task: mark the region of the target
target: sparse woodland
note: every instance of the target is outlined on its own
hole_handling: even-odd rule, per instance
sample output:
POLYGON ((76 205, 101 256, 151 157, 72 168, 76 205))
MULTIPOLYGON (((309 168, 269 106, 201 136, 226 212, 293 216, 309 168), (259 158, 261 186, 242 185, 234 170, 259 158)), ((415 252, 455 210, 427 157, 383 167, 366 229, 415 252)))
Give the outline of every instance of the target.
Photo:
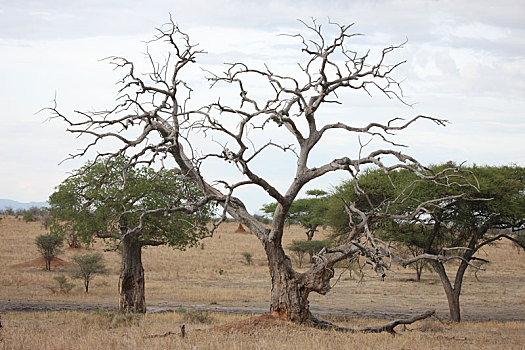
MULTIPOLYGON (((455 178, 462 177, 467 185, 475 187, 476 183, 456 167, 435 173, 401 150, 401 145, 391 140, 391 135, 407 128, 416 122, 429 122, 444 126, 447 121, 419 114, 406 120, 395 116, 386 123, 371 122, 362 126, 339 120, 324 122, 319 116, 324 105, 344 104, 343 91, 354 90, 380 94, 403 103, 402 90, 393 73, 402 62, 390 60, 390 55, 403 45, 387 46, 376 56, 351 50, 351 40, 360 34, 352 32, 353 25, 328 23, 328 33, 314 20, 304 24, 304 34, 291 35, 298 43, 299 72, 291 76, 281 75, 266 67, 251 67, 241 62, 228 64, 223 74, 207 72, 212 86, 225 86, 236 91, 239 97, 231 105, 220 100, 204 106, 192 106, 192 89, 185 80, 186 68, 195 63, 204 52, 171 20, 159 29, 151 42, 171 51, 164 62, 147 50, 151 66, 145 77, 137 72, 134 63, 122 57, 107 58, 123 75, 118 103, 113 107, 98 112, 78 112, 73 116, 61 112, 57 105, 49 109, 53 117, 68 123, 70 133, 94 138, 84 150, 72 157, 84 156, 106 138, 120 141, 120 146, 111 150, 100 150, 98 154, 110 157, 129 156, 129 168, 142 164, 163 163, 168 158, 176 164, 182 174, 193 181, 206 197, 198 203, 214 202, 223 207, 222 217, 215 227, 229 215, 247 226, 260 241, 266 253, 272 285, 270 293, 270 312, 291 321, 323 328, 343 329, 312 314, 309 308, 309 296, 312 292, 324 295, 330 291, 335 264, 361 255, 383 279, 387 274, 391 252, 376 239, 369 228, 377 213, 372 210, 364 211, 349 202, 346 207, 350 216, 357 214, 359 221, 351 221, 347 236, 337 247, 322 250, 311 268, 303 272, 296 272, 282 245, 286 216, 293 202, 308 183, 329 173, 340 171, 356 179, 365 167, 377 167, 387 173, 402 169, 412 172, 418 180, 431 181, 439 186, 457 185, 455 178), (295 157, 295 177, 288 179, 287 190, 281 191, 253 166, 263 153, 274 152, 292 152, 295 157), (351 136, 358 135, 359 153, 345 155, 315 166, 308 165, 311 152, 334 131, 344 132, 351 136), (269 230, 249 212, 235 191, 244 186, 257 186, 266 192, 277 204, 269 230), (238 179, 232 182, 222 178, 212 182, 205 177, 211 160, 219 160, 222 166, 237 169, 238 179), (216 150, 202 149, 194 139, 197 133, 216 141, 216 150), (247 87, 253 80, 260 81, 266 91, 263 96, 252 96, 247 87), (283 129, 289 143, 275 143, 272 138, 274 128, 283 129), (372 138, 379 139, 385 148, 364 149, 372 138), (259 141, 254 138, 256 133, 261 135, 259 141)), ((436 199, 430 199, 402 217, 409 219, 417 216, 436 199)), ((160 209, 167 213, 182 210, 168 203, 160 209)), ((442 256, 436 254, 433 259, 440 260, 442 256)), ((392 215, 384 211, 383 216, 392 215)))
MULTIPOLYGON (((233 333, 267 342, 261 347, 272 347, 283 329, 300 338, 304 333, 314 334, 312 342, 301 347, 334 347, 341 340, 339 348, 352 347, 345 340, 369 346, 365 337, 354 333, 395 333, 401 329, 416 330, 414 322, 443 317, 443 290, 433 282, 424 284, 398 278, 407 272, 395 266, 424 261, 453 270, 459 264, 462 275, 470 268, 475 270, 470 258, 447 254, 446 249, 427 249, 408 258, 400 255, 389 242, 378 238, 374 229, 380 220, 421 224, 443 204, 471 199, 471 193, 480 191, 480 182, 474 173, 460 164, 448 164, 438 169, 425 166, 405 151, 397 136, 416 123, 432 123, 442 132, 448 121, 431 116, 416 115, 405 118, 394 116, 383 122, 371 120, 364 124, 330 117, 334 107, 351 109, 347 94, 364 92, 375 98, 387 98, 407 105, 395 70, 404 62, 393 58, 404 44, 388 46, 376 52, 353 50, 352 42, 358 35, 351 24, 304 22, 300 34, 286 34, 285 39, 296 41, 298 66, 295 72, 281 72, 270 64, 258 68, 242 62, 227 63, 222 73, 205 70, 202 74, 213 90, 226 91, 223 97, 205 104, 195 104, 188 76, 205 53, 172 19, 159 28, 147 48, 148 71, 139 71, 139 65, 123 57, 114 56, 106 59, 122 75, 116 104, 97 111, 62 112, 59 100, 48 110, 52 120, 67 123, 69 132, 86 140, 85 147, 70 157, 86 157, 97 152, 93 164, 101 164, 103 178, 110 174, 109 165, 117 159, 126 159, 120 172, 124 180, 144 165, 156 167, 184 178, 201 192, 197 199, 174 203, 167 200, 152 202, 155 207, 123 208, 111 222, 118 223, 117 243, 138 236, 147 219, 156 215, 196 214, 205 207, 218 206, 218 218, 209 223, 201 235, 202 244, 183 253, 164 247, 152 247, 144 252, 146 271, 150 271, 151 300, 167 304, 203 301, 211 305, 226 304, 229 308, 247 305, 260 307, 271 314, 266 318, 243 320, 263 332, 260 337, 239 326, 233 333), (353 195, 340 199, 346 226, 330 244, 312 252, 311 260, 301 266, 286 249, 294 240, 314 237, 320 241, 331 234, 317 220, 290 221, 290 214, 296 213, 301 195, 313 181, 330 173, 339 173, 349 178, 353 195), (241 190, 246 187, 256 187, 268 195, 270 223, 266 224, 246 209, 241 190), (346 136, 349 151, 315 163, 311 155, 335 132, 346 136), (281 179, 284 185, 273 183, 261 166, 262 159, 274 154, 279 157, 285 153, 291 175, 281 179), (323 309, 332 315, 350 310, 372 310, 377 315, 390 315, 387 320, 370 324, 338 317, 322 318, 315 312, 323 309), (359 185, 360 177, 372 171, 381 172, 388 180, 385 184, 395 195, 376 200, 374 189, 359 185), (443 190, 412 200, 420 183, 443 190), (249 233, 234 234, 228 217, 245 226, 249 233), (140 217, 139 223, 123 224, 121 219, 130 214, 140 217), (392 180, 400 173, 409 173, 408 180, 400 184, 392 180), (357 279, 350 273, 356 264, 364 275, 357 279), (303 227, 289 226, 289 222, 298 223, 303 227), (335 341, 327 346, 326 338, 335 341)), ((216 332, 232 333, 232 328, 216 326, 188 333, 189 341, 173 332, 175 322, 185 321, 176 316, 162 332, 156 332, 157 327, 141 328, 130 315, 122 321, 110 315, 109 326, 122 322, 136 331, 130 347, 149 347, 148 339, 167 338, 170 346, 181 346, 181 342, 190 341, 202 347, 217 348, 216 332), (211 334, 209 346, 203 344, 198 334, 211 334)), ((518 274, 508 280, 493 274, 493 283, 506 283, 513 305, 506 304, 502 296, 499 306, 523 308, 524 294, 517 286, 523 279, 522 269, 512 269, 518 274)), ((407 341, 414 346, 441 347, 461 344, 454 333, 451 339, 435 338, 422 331, 407 341)), ((95 285, 85 301, 108 300, 107 291, 98 293, 95 285)), ((385 340, 384 347, 411 347, 401 341, 385 340)), ((109 286, 116 292, 116 270, 110 268, 109 286)), ((436 322, 432 324, 438 332, 448 332, 451 326, 436 322)), ((480 302, 466 299, 465 309, 476 308, 480 302)), ((5 285, 15 283, 16 273, 1 282, 5 285)), ((142 318, 143 324, 162 317, 147 315, 142 318)), ((89 231, 92 238, 104 237, 104 232, 89 231)), ((109 317, 92 316, 93 322, 105 322, 109 317)), ((4 299, 13 293, 12 287, 0 294, 4 299)), ((509 254, 512 249, 508 243, 499 247, 509 254)), ((512 335, 510 345, 518 344, 519 336, 512 335)), ((454 249, 473 249, 468 242, 454 249)), ((476 248, 481 252, 489 248, 488 243, 476 248)), ((65 299, 77 301, 74 292, 65 299)), ((466 280, 467 290, 476 282, 466 280)), ((523 266, 523 253, 516 266, 523 266)), ((520 228, 524 221, 512 222, 520 228)), ((35 300, 45 299, 33 294, 35 300)))
MULTIPOLYGON (((287 348, 319 346, 328 349, 352 348, 358 342, 365 347, 420 348, 422 344, 430 348, 458 349, 467 347, 500 348, 519 349, 524 340, 525 324, 519 316, 525 314, 525 295, 524 284, 525 255, 509 242, 502 241, 484 248, 481 256, 490 257, 491 262, 485 271, 479 271, 477 281, 472 268, 466 272, 462 295, 462 323, 448 324, 448 304, 437 274, 425 272, 420 283, 415 282, 414 272, 395 264, 384 282, 367 268, 363 277, 343 266, 334 268, 337 280, 328 296, 311 296, 310 301, 313 312, 329 312, 322 317, 340 325, 355 328, 383 324, 407 314, 420 314, 426 309, 435 309, 443 323, 434 318, 396 329, 400 336, 393 337, 388 334, 341 334, 269 321, 259 325, 248 322, 250 312, 265 313, 268 309, 270 282, 265 254, 255 235, 234 233, 238 223, 226 223, 220 226, 212 239, 204 239, 204 249, 198 246, 182 251, 162 246, 145 249, 143 254, 149 314, 125 318, 112 311, 102 313, 99 308, 116 310, 118 303, 118 285, 121 257, 118 252, 103 252, 109 246, 100 240, 88 248, 65 248, 59 258, 69 263, 76 254, 99 252, 103 255, 109 272, 93 279, 87 295, 81 282, 73 279, 75 286, 69 293, 53 293, 47 288, 56 284, 53 277, 68 274, 73 267, 53 265, 50 272, 44 270, 45 264, 17 267, 38 257, 33 238, 47 232, 38 222, 25 222, 12 216, 4 216, 0 223, 0 264, 4 267, 0 276, 0 312, 4 342, 0 345, 9 348, 27 348, 36 343, 45 348, 69 348, 73 342, 78 348, 173 347, 190 347, 218 349, 225 344, 236 350, 247 344, 260 344, 260 348, 274 348, 275 341, 287 348), (29 307, 35 312, 12 312, 5 305, 29 307), (46 312, 45 308, 54 306, 61 310, 86 310, 81 312, 46 312), (246 265, 242 252, 250 252, 253 256, 252 265, 246 265), (186 324, 187 337, 182 340, 178 327, 186 324), (161 335, 168 332, 175 334, 162 338, 143 338, 152 335, 161 335), (218 312, 232 308, 244 315, 218 312), (224 330, 232 322, 246 322, 224 330), (183 310, 191 311, 186 317, 183 310), (162 310, 174 312, 155 313, 162 310)), ((294 240, 305 239, 305 233, 301 227, 293 225, 287 229, 283 242, 286 247, 294 240)), ((325 240, 329 232, 321 229, 316 235, 325 240)), ((445 265, 452 272, 457 266, 453 263, 445 265)), ((306 262, 299 272, 311 266, 306 262)), ((296 258, 287 251, 296 265, 296 258)))

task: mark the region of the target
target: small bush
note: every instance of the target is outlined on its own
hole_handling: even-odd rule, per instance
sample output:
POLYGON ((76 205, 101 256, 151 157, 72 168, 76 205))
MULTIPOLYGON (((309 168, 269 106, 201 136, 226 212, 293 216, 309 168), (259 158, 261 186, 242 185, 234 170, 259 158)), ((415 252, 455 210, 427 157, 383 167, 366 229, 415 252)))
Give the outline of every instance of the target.
POLYGON ((63 245, 63 238, 56 235, 48 234, 50 235, 40 235, 35 238, 35 243, 37 246, 38 251, 39 251, 46 263, 46 270, 50 271, 51 267, 51 263, 52 259, 62 252, 59 248, 63 245))
POLYGON ((84 318, 83 317, 83 321, 90 326, 97 326, 104 329, 104 328, 111 329, 115 328, 124 327, 139 326, 142 315, 135 313, 123 313, 116 311, 110 311, 101 309, 94 312, 90 315, 84 318))
POLYGON ((37 221, 37 219, 33 212, 28 211, 24 213, 23 217, 23 221, 26 222, 32 222, 37 221))
POLYGON ((28 209, 19 209, 15 212, 17 216, 22 216, 23 221, 28 222, 35 222, 42 219, 45 216, 49 214, 49 212, 47 208, 32 207, 28 209))
POLYGON ((209 324, 214 322, 214 320, 212 316, 207 312, 192 310, 181 309, 177 311, 183 315, 183 318, 185 322, 196 324, 196 323, 203 324, 209 324))
POLYGON ((253 261, 253 257, 251 253, 247 252, 243 252, 242 255, 244 258, 247 265, 251 265, 252 261, 253 261))
POLYGON ((56 289, 50 288, 54 293, 57 292, 65 294, 68 294, 75 286, 76 285, 72 283, 68 283, 67 278, 67 277, 63 275, 58 275, 60 276, 56 276, 53 278, 57 283, 58 285, 56 289))
POLYGON ((72 278, 78 279, 82 279, 84 283, 85 291, 87 294, 89 290, 89 284, 91 280, 95 274, 103 274, 107 272, 103 259, 102 255, 99 253, 92 253, 94 254, 74 255, 73 260, 77 265, 72 273, 72 278))

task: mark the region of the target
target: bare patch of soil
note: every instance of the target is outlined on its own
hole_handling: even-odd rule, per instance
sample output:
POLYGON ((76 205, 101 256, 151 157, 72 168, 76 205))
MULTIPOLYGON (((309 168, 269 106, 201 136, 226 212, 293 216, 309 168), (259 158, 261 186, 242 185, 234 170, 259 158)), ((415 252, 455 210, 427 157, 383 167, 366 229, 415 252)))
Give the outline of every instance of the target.
POLYGON ((257 316, 251 317, 245 320, 238 321, 216 326, 210 330, 217 331, 227 333, 239 333, 251 335, 256 334, 263 330, 288 326, 292 323, 286 321, 279 317, 269 314, 264 314, 257 316))
MULTIPOLYGON (((260 306, 205 305, 205 304, 198 305, 184 303, 176 305, 148 305, 147 313, 165 313, 176 312, 181 309, 186 309, 205 312, 211 312, 252 315, 257 315, 241 323, 252 322, 251 327, 260 327, 279 326, 276 322, 281 321, 287 323, 280 318, 267 314, 269 308, 260 306)), ((102 309, 109 310, 117 310, 117 304, 99 303, 71 303, 51 301, 0 300, 0 312, 35 312, 68 311, 88 312, 102 309)), ((374 310, 345 310, 329 308, 323 309, 311 309, 313 314, 335 322, 349 318, 360 317, 374 319, 397 319, 423 312, 425 310, 412 310, 408 311, 400 308, 395 310, 386 311, 379 308, 374 310)), ((499 310, 498 312, 482 310, 476 312, 472 310, 462 318, 466 321, 525 321, 525 314, 509 310, 499 310)), ((445 320, 449 317, 447 312, 437 312, 438 317, 445 320)), ((231 331, 234 332, 234 326, 231 331)))
POLYGON ((71 311, 88 312, 102 309, 109 310, 115 310, 117 309, 116 305, 89 303, 76 303, 54 302, 49 302, 41 301, 43 302, 31 301, 13 301, 15 300, 3 301, 0 300, 0 312, 50 312, 65 311, 69 312, 71 311))

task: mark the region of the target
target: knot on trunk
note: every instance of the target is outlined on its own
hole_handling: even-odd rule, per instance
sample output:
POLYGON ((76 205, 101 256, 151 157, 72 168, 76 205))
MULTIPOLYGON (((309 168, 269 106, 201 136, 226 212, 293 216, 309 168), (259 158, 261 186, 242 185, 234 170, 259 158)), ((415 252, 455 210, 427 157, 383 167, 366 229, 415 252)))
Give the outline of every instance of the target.
POLYGON ((301 279, 305 288, 306 288, 310 291, 314 291, 322 295, 324 295, 331 290, 330 281, 334 275, 334 269, 323 262, 319 262, 310 269, 301 275, 301 279))

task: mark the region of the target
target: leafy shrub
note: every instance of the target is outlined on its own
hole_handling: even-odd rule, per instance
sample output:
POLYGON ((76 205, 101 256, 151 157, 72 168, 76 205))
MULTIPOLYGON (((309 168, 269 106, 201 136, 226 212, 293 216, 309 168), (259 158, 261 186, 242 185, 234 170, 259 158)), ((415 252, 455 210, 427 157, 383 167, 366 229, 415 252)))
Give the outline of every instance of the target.
POLYGON ((63 245, 63 238, 59 236, 50 234, 48 235, 40 235, 35 238, 35 243, 37 246, 38 251, 39 251, 46 263, 46 270, 50 271, 51 267, 51 263, 52 259, 62 252, 59 248, 63 245))
POLYGON ((46 208, 30 207, 32 208, 26 209, 20 209, 16 211, 16 215, 22 216, 23 221, 28 222, 35 222, 42 219, 44 217, 49 213, 48 209, 46 208))
POLYGON ((32 222, 37 221, 37 219, 34 213, 30 211, 26 211, 23 215, 23 221, 26 222, 32 222))
POLYGON ((99 253, 92 253, 94 254, 75 255, 72 260, 75 262, 76 266, 72 273, 72 278, 78 279, 82 279, 84 283, 85 291, 87 294, 89 290, 89 284, 91 280, 95 274, 103 274, 107 272, 103 259, 102 255, 99 253))
POLYGON ((209 324, 214 322, 213 316, 208 313, 208 312, 193 310, 180 309, 176 312, 182 313, 184 321, 195 324, 195 323, 204 324, 209 324))
POLYGON ((68 294, 75 286, 75 284, 69 283, 68 284, 67 277, 63 275, 58 275, 60 276, 55 276, 53 279, 56 281, 57 285, 56 287, 49 287, 50 290, 54 293, 59 293, 68 294))
POLYGON ((252 265, 251 264, 253 260, 253 257, 251 253, 247 252, 243 252, 242 255, 245 259, 245 260, 248 265, 252 265))

